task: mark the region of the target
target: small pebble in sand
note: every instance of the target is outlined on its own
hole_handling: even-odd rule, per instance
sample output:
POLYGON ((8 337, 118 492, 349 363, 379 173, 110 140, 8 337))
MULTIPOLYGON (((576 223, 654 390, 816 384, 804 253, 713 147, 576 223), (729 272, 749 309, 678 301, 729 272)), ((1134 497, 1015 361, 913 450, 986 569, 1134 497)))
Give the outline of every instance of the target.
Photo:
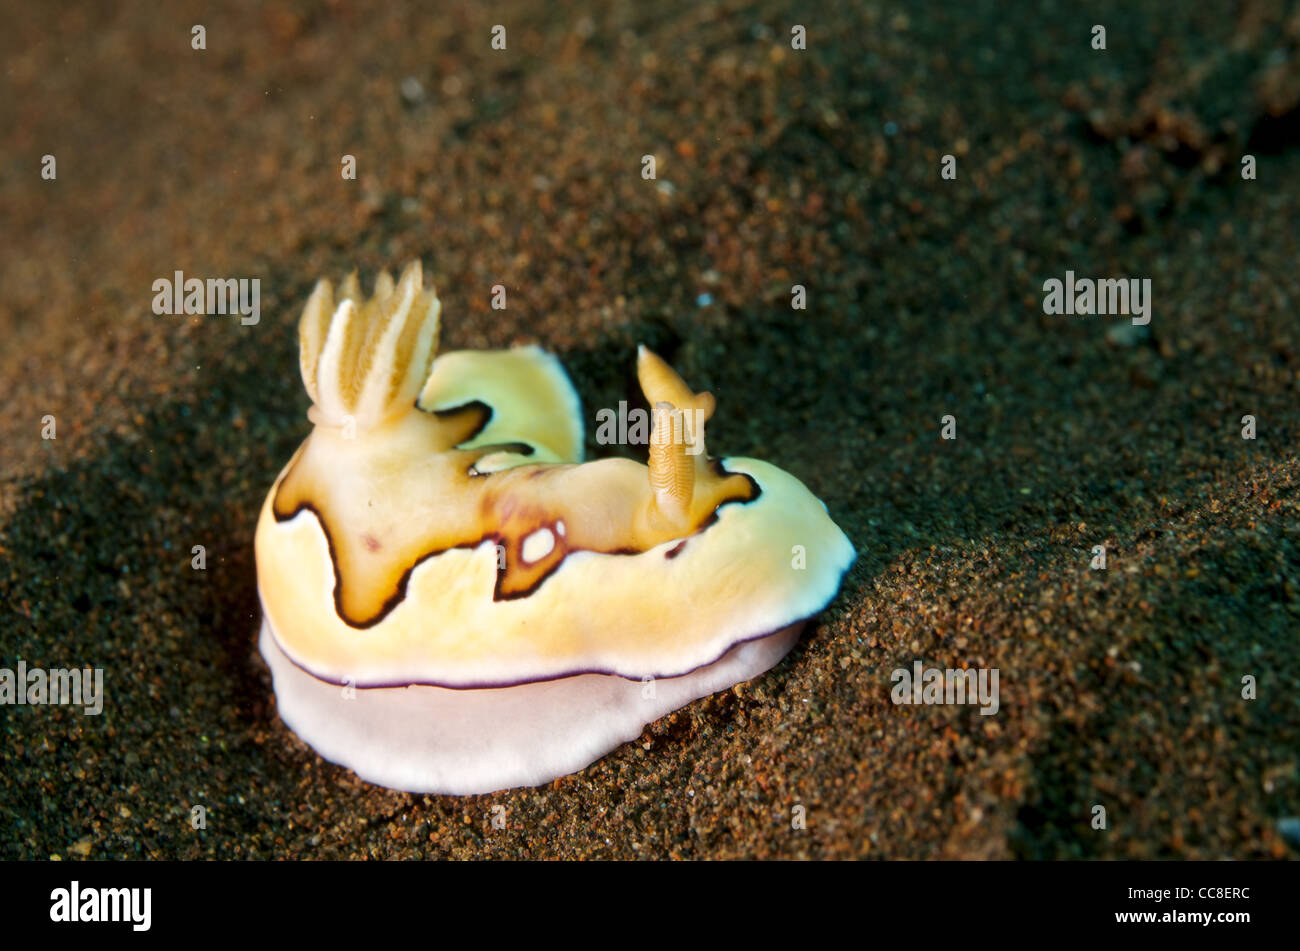
POLYGON ((1286 817, 1278 820, 1277 826, 1279 834, 1290 844, 1295 847, 1300 847, 1300 818, 1296 817, 1286 817))
POLYGON ((423 101, 425 93, 422 83, 415 76, 408 76, 402 80, 400 87, 401 96, 408 105, 415 105, 423 101))
POLYGON ((1107 341, 1114 346, 1125 348, 1134 347, 1150 339, 1151 333, 1148 325, 1139 325, 1124 321, 1113 325, 1108 329, 1105 335, 1107 341))

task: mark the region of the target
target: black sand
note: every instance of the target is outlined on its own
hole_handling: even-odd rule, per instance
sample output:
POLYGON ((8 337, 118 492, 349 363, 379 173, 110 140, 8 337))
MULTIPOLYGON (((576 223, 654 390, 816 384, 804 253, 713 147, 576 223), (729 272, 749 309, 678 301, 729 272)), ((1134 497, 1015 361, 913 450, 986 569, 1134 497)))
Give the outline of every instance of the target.
POLYGON ((57 707, 1 707, 0 855, 6 858, 213 857, 639 857, 1294 858, 1279 822, 1300 814, 1299 248, 1300 20, 1276 3, 1108 3, 1083 16, 1066 5, 968 2, 904 14, 889 4, 627 4, 593 16, 521 3, 433 12, 341 2, 125 7, 6 4, 0 108, 0 394, 0 666, 103 666, 108 697, 101 717, 57 707), (798 475, 824 501, 861 553, 839 597, 785 662, 762 679, 690 705, 583 772, 545 787, 460 800, 374 789, 317 757, 280 723, 255 643, 258 615, 251 533, 264 492, 308 429, 296 355, 295 321, 316 277, 399 266, 419 256, 443 298, 445 348, 538 341, 562 355, 591 413, 633 393, 634 344, 644 340, 719 400, 709 446, 769 460, 798 475), (1152 279, 1150 336, 1117 319, 1044 316, 1041 284, 1065 273, 1152 279), (152 281, 175 272, 261 279, 261 322, 152 315, 152 281), (1001 710, 892 704, 889 672, 915 662, 1000 669, 1001 710), (508 311, 488 309, 493 283, 508 286, 508 311), (1089 49, 1091 24, 1108 25, 1107 51, 1089 49), (790 285, 808 287, 808 310, 790 311, 790 285), (488 48, 492 24, 508 26, 507 51, 488 48), (641 155, 658 156, 658 182, 641 180, 641 155), (190 50, 191 24, 207 25, 207 51, 190 50), (790 49, 790 24, 807 26, 808 50, 790 49), (940 180, 941 155, 957 156, 958 180, 940 180), (1241 180, 1241 154, 1257 156, 1258 179, 1241 180), (358 180, 341 180, 341 155, 357 156, 358 180), (44 154, 57 156, 57 181, 39 178, 44 154), (207 547, 207 571, 191 570, 191 546, 207 547), (39 438, 46 413, 57 417, 57 441, 39 438), (957 440, 938 438, 945 414, 957 418, 957 440), (807 831, 790 829, 794 805, 807 807, 807 831), (1088 568, 1097 544, 1108 548, 1106 571, 1088 568), (1244 414, 1257 418, 1258 439, 1240 438, 1244 414), (492 806, 506 806, 507 829, 491 828, 492 806), (1258 699, 1241 699, 1245 675, 1258 679, 1258 699), (207 808, 206 830, 191 829, 193 806, 207 808))

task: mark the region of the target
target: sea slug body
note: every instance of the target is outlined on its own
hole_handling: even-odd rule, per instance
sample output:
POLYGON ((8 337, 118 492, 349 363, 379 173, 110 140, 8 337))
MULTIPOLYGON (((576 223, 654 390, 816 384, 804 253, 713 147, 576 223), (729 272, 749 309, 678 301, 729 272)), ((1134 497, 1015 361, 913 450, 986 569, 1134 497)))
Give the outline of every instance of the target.
POLYGON ((582 462, 582 414, 577 394, 557 359, 537 348, 436 353, 441 305, 415 263, 395 282, 385 273, 365 300, 353 275, 336 290, 323 280, 311 295, 300 321, 301 368, 314 429, 274 483, 260 513, 255 544, 263 619, 259 647, 271 670, 280 716, 315 751, 374 783, 406 791, 465 795, 544 783, 583 768, 639 734, 646 724, 693 700, 757 676, 775 665, 796 642, 802 624, 832 601, 855 552, 820 502, 794 477, 758 459, 709 457, 703 427, 716 408, 710 393, 694 393, 666 363, 642 347, 636 369, 653 417, 648 467, 625 458, 582 462))

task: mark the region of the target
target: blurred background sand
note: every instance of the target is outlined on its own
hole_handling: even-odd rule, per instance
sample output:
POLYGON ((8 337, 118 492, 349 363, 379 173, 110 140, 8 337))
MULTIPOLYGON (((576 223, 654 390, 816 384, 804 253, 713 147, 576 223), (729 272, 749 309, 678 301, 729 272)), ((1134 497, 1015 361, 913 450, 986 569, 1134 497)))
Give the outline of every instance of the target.
POLYGON ((1294 858, 1280 821, 1300 814, 1300 501, 1297 496, 1300 125, 1300 18, 1283 2, 1101 3, 1084 15, 1070 4, 684 3, 438 5, 326 3, 3 4, 0 141, 0 665, 105 667, 106 711, 97 718, 66 708, 0 707, 0 857, 621 857, 1294 858), (561 354, 589 412, 635 397, 634 345, 645 341, 719 399, 709 448, 774 461, 818 494, 861 552, 841 594, 783 664, 759 680, 690 705, 583 772, 543 787, 465 799, 413 796, 371 787, 319 759, 280 723, 255 642, 258 612, 251 534, 262 497, 308 429, 296 355, 296 318, 316 278, 398 267, 417 256, 439 288, 446 349, 537 342, 561 354), (1148 336, 1119 320, 1044 317, 1041 283, 1065 273, 1152 279, 1155 306, 1148 336), (261 322, 152 315, 152 281, 174 272, 261 280, 261 322), (889 672, 915 662, 1000 669, 1001 708, 894 706, 889 672), (957 156, 958 180, 940 181, 941 155, 957 156), (790 310, 790 285, 808 287, 808 309, 790 310), (1089 48, 1093 23, 1107 25, 1107 50, 1089 48), (1088 570, 1096 544, 1108 546, 1108 570, 1088 570), (943 415, 956 416, 958 440, 937 438, 943 415), (807 27, 808 50, 790 49, 791 25, 807 27), (508 310, 489 309, 495 283, 508 287, 508 310), (642 155, 657 156, 657 182, 640 178, 642 155), (1257 156, 1258 179, 1240 179, 1244 152, 1257 156), (192 545, 207 547, 207 571, 190 569, 192 545), (39 177, 44 154, 57 157, 57 181, 39 177), (1258 678, 1258 700, 1240 699, 1244 675, 1258 678), (496 23, 507 26, 507 50, 488 46, 496 23), (193 24, 206 26, 206 51, 190 49, 193 24), (340 178, 342 155, 356 156, 357 180, 340 178), (1258 418, 1258 439, 1240 438, 1245 413, 1258 418), (794 805, 807 807, 807 831, 790 829, 794 805), (57 418, 57 441, 39 438, 46 413, 57 418), (1107 807, 1108 829, 1090 828, 1095 804, 1107 807), (491 828, 491 806, 506 806, 507 829, 491 828), (192 806, 207 808, 207 829, 191 829, 192 806))

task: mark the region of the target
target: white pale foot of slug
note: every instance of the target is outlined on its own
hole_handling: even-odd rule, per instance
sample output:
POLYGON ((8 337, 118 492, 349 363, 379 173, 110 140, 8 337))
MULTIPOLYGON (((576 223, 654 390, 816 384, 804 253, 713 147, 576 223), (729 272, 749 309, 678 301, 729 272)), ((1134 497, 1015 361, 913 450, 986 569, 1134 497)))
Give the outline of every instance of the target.
POLYGON ((269 623, 263 620, 259 647, 272 673, 279 714, 286 724, 324 758, 353 770, 360 778, 387 787, 419 793, 472 795, 521 786, 535 786, 580 770, 641 733, 645 725, 699 698, 750 679, 775 666, 796 642, 804 621, 731 648, 719 660, 681 676, 642 682, 604 674, 585 674, 500 688, 454 689, 428 685, 350 689, 318 679, 291 662, 277 644, 269 623))

